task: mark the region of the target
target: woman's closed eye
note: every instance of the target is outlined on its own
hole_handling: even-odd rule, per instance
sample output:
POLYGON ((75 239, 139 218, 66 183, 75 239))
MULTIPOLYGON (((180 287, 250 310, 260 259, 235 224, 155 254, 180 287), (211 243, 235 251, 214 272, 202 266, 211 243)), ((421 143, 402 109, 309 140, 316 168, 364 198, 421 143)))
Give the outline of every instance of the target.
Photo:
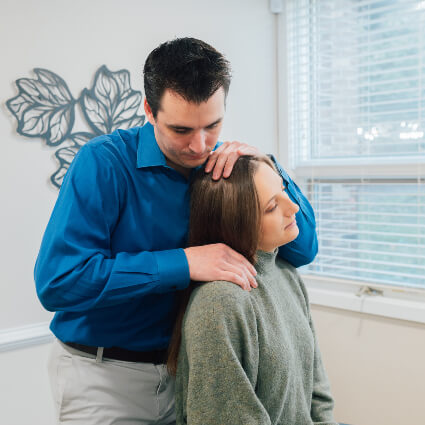
MULTIPOLYGON (((275 204, 270 207, 270 208, 265 211, 266 213, 270 213, 276 210, 276 209, 278 205, 277 201, 275 204)), ((284 185, 282 188, 282 192, 285 192, 286 188, 284 185)))
POLYGON ((269 213, 274 211, 275 209, 276 211, 277 206, 277 202, 275 205, 270 208, 266 210, 266 213, 269 213))

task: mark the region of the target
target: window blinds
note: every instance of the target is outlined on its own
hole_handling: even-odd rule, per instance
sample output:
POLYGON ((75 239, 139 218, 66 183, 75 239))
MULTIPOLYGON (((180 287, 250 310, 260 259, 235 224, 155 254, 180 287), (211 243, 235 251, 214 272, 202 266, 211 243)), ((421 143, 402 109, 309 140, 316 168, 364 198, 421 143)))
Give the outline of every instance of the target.
POLYGON ((293 164, 299 165, 308 160, 316 159, 356 157, 360 158, 414 156, 425 154, 425 1, 393 0, 376 1, 368 0, 287 0, 287 27, 290 106, 291 137, 295 145, 293 164))
POLYGON ((287 42, 289 133, 291 145, 291 163, 296 175, 297 168, 311 168, 310 176, 304 180, 304 188, 315 210, 318 225, 319 253, 315 261, 307 268, 309 273, 346 279, 425 289, 425 182, 422 171, 425 167, 412 166, 409 172, 396 172, 401 163, 425 164, 425 1, 393 0, 287 0, 287 42), (388 174, 372 179, 374 166, 384 160, 390 165, 388 174), (342 172, 336 176, 331 167, 363 163, 361 170, 342 172), (317 167, 321 167, 321 173, 316 173, 317 167))
POLYGON ((319 253, 315 261, 309 267, 309 272, 345 279, 367 281, 382 284, 425 288, 425 181, 405 180, 372 180, 368 181, 344 180, 338 181, 321 179, 320 181, 312 181, 306 192, 313 203, 318 224, 318 236, 320 243, 319 253))

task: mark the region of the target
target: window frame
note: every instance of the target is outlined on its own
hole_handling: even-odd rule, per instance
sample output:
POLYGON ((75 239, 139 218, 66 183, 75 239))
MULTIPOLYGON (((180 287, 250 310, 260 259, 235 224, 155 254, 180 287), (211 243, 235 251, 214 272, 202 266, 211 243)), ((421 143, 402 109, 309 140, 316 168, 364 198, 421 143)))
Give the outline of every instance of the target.
MULTIPOLYGON (((312 177, 335 178, 339 177, 343 180, 362 177, 370 179, 377 178, 387 178, 398 179, 405 178, 416 179, 419 175, 422 182, 425 178, 425 158, 411 157, 403 157, 394 164, 394 157, 380 158, 333 159, 324 161, 320 160, 313 160, 306 162, 301 166, 292 167, 292 147, 290 142, 288 73, 286 23, 286 7, 278 17, 276 36, 278 98, 277 103, 277 125, 278 129, 277 158, 294 181, 300 179, 312 177)), ((425 289, 382 285, 371 282, 320 276, 301 269, 300 273, 308 289, 311 304, 321 306, 374 315, 401 320, 405 320, 425 324, 425 289)))

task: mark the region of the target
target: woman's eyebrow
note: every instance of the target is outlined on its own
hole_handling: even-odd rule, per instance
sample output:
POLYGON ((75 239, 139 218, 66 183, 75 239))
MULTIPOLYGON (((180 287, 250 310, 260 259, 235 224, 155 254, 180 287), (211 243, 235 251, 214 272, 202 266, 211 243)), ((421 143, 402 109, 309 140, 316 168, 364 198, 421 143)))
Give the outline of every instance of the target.
MULTIPOLYGON (((267 206, 280 192, 280 191, 277 193, 269 199, 266 203, 267 206)), ((282 188, 285 189, 286 187, 282 179, 282 188)))
POLYGON ((276 194, 266 202, 266 206, 267 205, 278 195, 276 194))
POLYGON ((278 193, 277 193, 268 200, 270 201, 267 201, 266 205, 268 205, 271 201, 275 199, 280 192, 278 193))

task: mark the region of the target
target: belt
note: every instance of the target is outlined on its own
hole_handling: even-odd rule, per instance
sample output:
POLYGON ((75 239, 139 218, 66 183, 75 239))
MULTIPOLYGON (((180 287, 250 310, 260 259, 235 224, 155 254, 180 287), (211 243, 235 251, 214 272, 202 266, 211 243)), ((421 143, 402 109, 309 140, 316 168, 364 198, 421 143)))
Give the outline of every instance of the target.
MULTIPOLYGON (((107 348, 104 348, 102 357, 117 360, 133 362, 138 362, 160 364, 166 363, 167 359, 167 349, 148 351, 137 351, 129 350, 117 347, 111 347, 107 348)), ((64 344, 70 347, 83 352, 97 356, 98 347, 92 346, 88 346, 71 342, 65 342, 64 344)))

